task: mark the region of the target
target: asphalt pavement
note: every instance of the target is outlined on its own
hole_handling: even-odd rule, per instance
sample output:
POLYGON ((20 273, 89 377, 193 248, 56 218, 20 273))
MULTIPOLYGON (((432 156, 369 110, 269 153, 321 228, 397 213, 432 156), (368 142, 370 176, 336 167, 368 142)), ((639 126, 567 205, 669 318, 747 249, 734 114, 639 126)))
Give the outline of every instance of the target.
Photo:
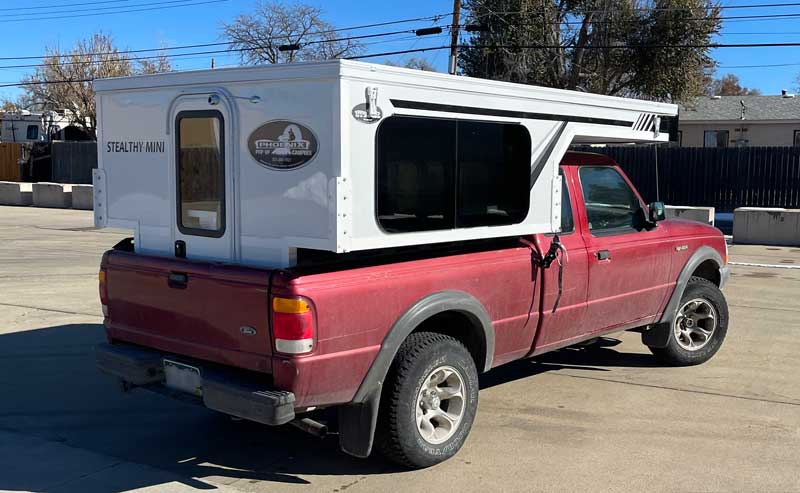
POLYGON ((800 248, 731 246, 731 261, 777 267, 734 266, 726 294, 730 307, 729 337, 716 357, 705 365, 688 368, 662 367, 631 332, 613 336, 588 349, 567 349, 493 370, 482 377, 478 416, 466 445, 454 459, 424 471, 403 471, 377 458, 359 460, 340 453, 335 437, 320 440, 291 427, 271 428, 229 419, 214 412, 143 391, 122 394, 114 380, 96 372, 91 347, 104 340, 97 290, 97 271, 101 254, 128 232, 93 229, 91 211, 0 207, 0 491, 107 493, 128 491, 169 492, 208 490, 247 492, 313 491, 350 492, 373 491, 800 491, 800 248))

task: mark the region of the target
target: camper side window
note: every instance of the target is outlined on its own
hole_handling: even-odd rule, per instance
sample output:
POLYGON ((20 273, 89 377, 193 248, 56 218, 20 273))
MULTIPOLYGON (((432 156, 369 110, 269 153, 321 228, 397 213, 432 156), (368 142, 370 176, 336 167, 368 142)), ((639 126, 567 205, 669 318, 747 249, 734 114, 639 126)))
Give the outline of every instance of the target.
POLYGON ((27 140, 38 140, 39 136, 39 127, 36 125, 28 125, 27 128, 26 132, 26 136, 27 140))
POLYGON ((529 209, 530 157, 531 141, 527 129, 521 125, 515 124, 429 118, 392 116, 382 123, 377 134, 377 215, 380 226, 389 233, 514 224, 524 221, 529 209))
POLYGON ((204 236, 219 237, 225 233, 225 204, 224 145, 223 141, 224 129, 222 115, 216 111, 191 111, 180 113, 177 118, 177 201, 178 225, 181 233, 204 236))

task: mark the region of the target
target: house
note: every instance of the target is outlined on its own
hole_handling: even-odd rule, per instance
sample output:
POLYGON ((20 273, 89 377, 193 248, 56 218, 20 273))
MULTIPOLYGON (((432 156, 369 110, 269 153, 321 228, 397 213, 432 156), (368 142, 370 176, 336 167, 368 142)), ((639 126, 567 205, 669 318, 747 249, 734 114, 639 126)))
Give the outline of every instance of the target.
POLYGON ((84 132, 70 123, 72 115, 68 110, 50 111, 39 113, 23 110, 18 112, 0 114, 0 142, 6 142, 29 143, 56 140, 88 140, 84 132))
POLYGON ((763 96, 722 96, 700 97, 680 109, 679 132, 679 144, 684 147, 724 147, 747 146, 800 146, 800 98, 783 90, 781 95, 763 96))

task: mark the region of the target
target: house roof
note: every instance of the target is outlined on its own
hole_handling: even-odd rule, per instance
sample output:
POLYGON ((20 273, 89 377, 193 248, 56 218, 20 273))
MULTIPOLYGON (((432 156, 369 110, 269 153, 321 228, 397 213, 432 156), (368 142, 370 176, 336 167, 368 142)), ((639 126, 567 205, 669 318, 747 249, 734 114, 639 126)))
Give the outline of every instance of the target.
POLYGON ((737 96, 699 97, 690 103, 680 106, 679 120, 684 122, 699 121, 741 121, 741 102, 743 100, 745 107, 745 121, 793 120, 800 120, 800 97, 785 97, 778 95, 774 96, 737 96))

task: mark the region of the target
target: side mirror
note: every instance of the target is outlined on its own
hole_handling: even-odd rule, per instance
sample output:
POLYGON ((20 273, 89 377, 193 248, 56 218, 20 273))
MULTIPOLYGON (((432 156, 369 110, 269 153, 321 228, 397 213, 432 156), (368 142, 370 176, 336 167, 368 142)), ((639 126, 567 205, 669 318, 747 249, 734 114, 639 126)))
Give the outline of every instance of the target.
POLYGON ((664 220, 666 217, 665 206, 663 202, 651 202, 648 207, 649 218, 650 222, 655 223, 664 220))

